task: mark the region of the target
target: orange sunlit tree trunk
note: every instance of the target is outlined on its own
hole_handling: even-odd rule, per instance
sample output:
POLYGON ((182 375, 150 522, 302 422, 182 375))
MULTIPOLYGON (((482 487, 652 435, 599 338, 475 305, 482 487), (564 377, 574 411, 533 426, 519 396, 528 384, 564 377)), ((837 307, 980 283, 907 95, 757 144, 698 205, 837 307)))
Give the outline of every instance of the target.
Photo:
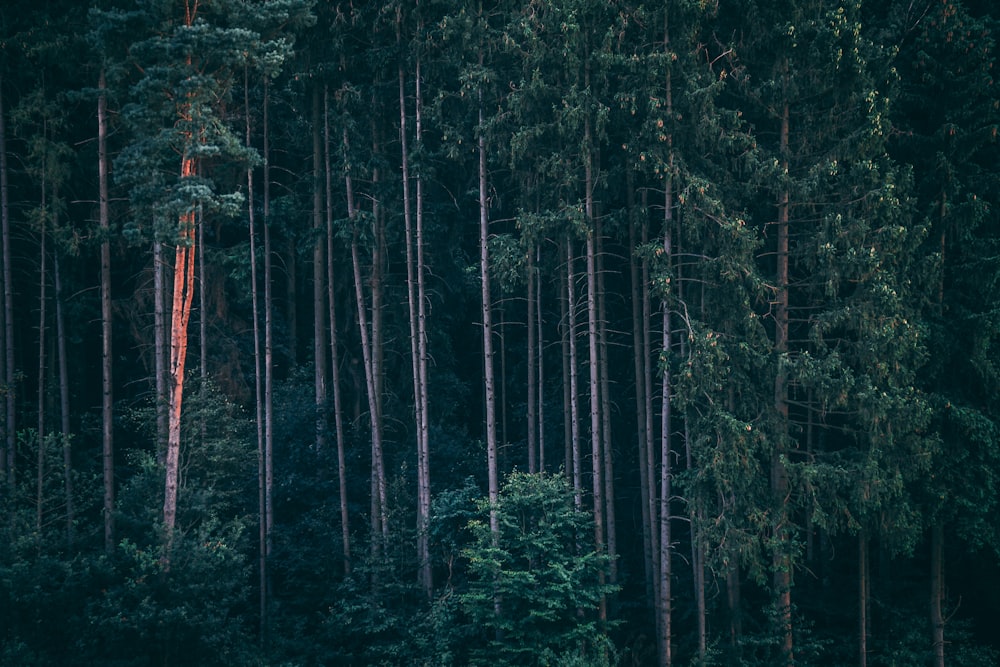
MULTIPOLYGON (((241 192, 220 193, 213 171, 217 164, 252 164, 257 154, 220 119, 237 73, 245 68, 275 70, 290 51, 290 41, 279 35, 260 35, 253 26, 273 24, 267 20, 269 3, 184 0, 173 3, 160 3, 144 8, 142 23, 152 27, 144 37, 130 44, 129 57, 137 76, 122 114, 135 141, 125 147, 115 163, 115 171, 129 190, 133 221, 126 233, 139 238, 152 234, 155 243, 174 250, 173 280, 166 319, 168 352, 167 385, 159 400, 166 405, 166 440, 160 460, 164 463, 163 530, 164 564, 168 566, 178 517, 182 424, 189 323, 195 288, 195 261, 199 250, 195 229, 201 215, 208 219, 235 215, 244 210, 241 192)), ((108 23, 120 22, 119 29, 130 34, 134 25, 118 14, 105 15, 108 23)), ((283 30, 303 18, 284 6, 283 30)))

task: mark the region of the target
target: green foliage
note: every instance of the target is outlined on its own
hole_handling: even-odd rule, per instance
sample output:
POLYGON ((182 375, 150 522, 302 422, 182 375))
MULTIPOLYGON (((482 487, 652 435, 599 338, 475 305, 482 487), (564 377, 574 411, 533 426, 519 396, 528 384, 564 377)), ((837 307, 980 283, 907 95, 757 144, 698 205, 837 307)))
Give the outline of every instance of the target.
POLYGON ((466 614, 480 634, 470 653, 471 664, 527 664, 532 665, 591 664, 610 659, 610 642, 595 616, 601 598, 616 591, 614 585, 601 583, 600 574, 608 567, 609 556, 589 548, 590 520, 587 513, 575 507, 573 491, 563 476, 514 472, 505 480, 495 508, 500 531, 496 536, 490 532, 488 501, 479 501, 479 517, 468 524, 473 542, 463 553, 468 562, 469 589, 460 598, 466 614))
POLYGON ((217 665, 252 662, 254 656, 253 627, 248 625, 247 586, 251 570, 242 551, 242 528, 208 521, 184 535, 173 547, 169 569, 165 569, 158 544, 143 546, 124 539, 107 564, 107 582, 99 594, 89 601, 86 614, 95 628, 83 650, 112 664, 150 665, 178 661, 217 665))

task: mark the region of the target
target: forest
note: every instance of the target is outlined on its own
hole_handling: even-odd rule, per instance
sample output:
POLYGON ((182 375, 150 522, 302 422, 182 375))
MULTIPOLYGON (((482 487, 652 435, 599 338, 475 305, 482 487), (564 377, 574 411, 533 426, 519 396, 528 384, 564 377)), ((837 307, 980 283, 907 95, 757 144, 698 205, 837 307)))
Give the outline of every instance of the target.
POLYGON ((0 11, 0 666, 360 665, 992 667, 1000 658, 1000 169, 1000 88, 995 81, 1000 8, 988 0, 72 0, 2 3, 0 11))

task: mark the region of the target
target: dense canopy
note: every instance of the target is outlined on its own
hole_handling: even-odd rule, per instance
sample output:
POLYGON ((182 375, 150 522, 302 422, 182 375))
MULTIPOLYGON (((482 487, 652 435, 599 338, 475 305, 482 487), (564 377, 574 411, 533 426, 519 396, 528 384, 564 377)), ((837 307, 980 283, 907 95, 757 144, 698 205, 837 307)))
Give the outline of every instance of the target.
POLYGON ((93 4, 49 0, 0 6, 0 665, 859 665, 991 666, 1000 658, 994 623, 1000 608, 1000 171, 997 7, 977 0, 478 0, 94 0, 93 4))

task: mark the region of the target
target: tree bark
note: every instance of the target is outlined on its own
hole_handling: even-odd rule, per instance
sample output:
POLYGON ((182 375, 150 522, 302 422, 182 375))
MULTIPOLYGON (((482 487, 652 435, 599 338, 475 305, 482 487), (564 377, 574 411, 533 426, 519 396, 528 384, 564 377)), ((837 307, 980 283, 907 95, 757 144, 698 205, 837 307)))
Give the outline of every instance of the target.
MULTIPOLYGON (((598 326, 596 237, 597 233, 593 199, 593 172, 590 123, 589 116, 585 121, 585 208, 588 230, 585 246, 586 258, 588 366, 589 374, 589 398, 594 532, 596 550, 603 554, 606 548, 605 535, 605 503, 603 475, 603 461, 601 388, 598 326)), ((607 621, 607 597, 602 594, 599 603, 598 617, 601 624, 607 621)), ((606 574, 603 569, 598 573, 599 583, 603 586, 606 574)))
POLYGON ((598 344, 599 358, 601 419, 603 447, 603 472, 605 509, 605 522, 607 538, 607 552, 610 558, 609 577, 612 584, 618 584, 618 563, 617 532, 614 463, 613 459, 611 409, 612 401, 611 397, 606 302, 605 274, 603 258, 603 235, 600 222, 598 218, 594 223, 597 231, 596 247, 598 319, 598 344))
MULTIPOLYGON (((263 159, 262 182, 264 316, 264 506, 264 559, 269 562, 273 545, 274 507, 273 499, 274 481, 273 451, 274 437, 274 342, 273 338, 274 310, 273 285, 273 256, 270 232, 270 137, 269 82, 265 77, 262 120, 262 141, 263 159)), ((270 578, 264 577, 265 595, 270 599, 270 578)))
MULTIPOLYGON (((407 276, 411 355, 417 452, 417 551, 418 577, 425 594, 430 598, 433 590, 428 531, 429 527, 430 501, 428 440, 429 435, 427 385, 427 365, 424 297, 422 232, 423 212, 422 179, 418 173, 415 179, 416 197, 412 198, 410 184, 411 177, 410 166, 411 159, 407 123, 404 64, 400 61, 398 68, 400 135, 407 276)), ((415 138, 419 146, 422 126, 421 83, 420 58, 416 60, 415 90, 415 138)), ((397 15, 397 40, 401 40, 401 11, 397 15)))
POLYGON ((646 449, 650 446, 646 425, 647 418, 645 386, 649 360, 644 356, 644 337, 643 302, 645 284, 640 281, 640 267, 635 254, 639 244, 637 232, 635 192, 633 174, 628 172, 627 194, 629 214, 629 268, 632 315, 632 334, 635 393, 635 407, 639 482, 642 529, 644 577, 647 599, 651 605, 655 603, 652 543, 650 494, 651 490, 646 449))
MULTIPOLYGON (((542 292, 542 282, 536 275, 534 305, 536 314, 535 323, 537 333, 535 338, 536 342, 537 373, 536 377, 537 385, 536 397, 537 403, 537 428, 538 470, 544 473, 546 469, 545 418, 545 385, 544 342, 543 330, 544 326, 542 292)), ((536 245, 535 250, 535 271, 540 270, 541 258, 541 247, 536 245)))
MULTIPOLYGON (((659 662, 662 667, 670 667, 673 661, 672 646, 672 536, 671 532, 672 458, 671 444, 672 434, 671 395, 672 381, 670 369, 668 364, 662 373, 661 382, 660 487, 658 514, 659 518, 659 553, 658 616, 658 634, 659 662)), ((664 183, 663 240, 662 250, 668 276, 672 263, 672 235, 674 196, 672 175, 674 162, 672 147, 672 134, 667 134, 668 162, 664 183)), ((669 357, 672 347, 672 328, 670 304, 667 297, 662 302, 661 358, 665 360, 669 357)), ((664 91, 667 117, 673 118, 673 95, 671 69, 667 68, 664 91)), ((669 10, 664 10, 664 50, 670 52, 669 10)))
POLYGON ((105 73, 102 68, 99 79, 98 116, 98 156, 99 224, 101 232, 100 271, 100 287, 102 343, 102 447, 104 548, 109 553, 114 546, 114 502, 115 496, 113 422, 113 386, 111 274, 109 190, 109 169, 107 141, 108 129, 107 123, 108 117, 105 73))
MULTIPOLYGON (((379 254, 377 246, 373 251, 372 285, 373 299, 372 325, 370 330, 362 275, 359 245, 360 232, 358 228, 352 175, 348 169, 345 175, 345 186, 349 218, 353 229, 351 245, 351 252, 357 314, 365 375, 371 442, 371 532, 373 557, 381 553, 381 546, 387 537, 384 470, 382 462, 380 383, 378 379, 375 345, 377 338, 376 314, 377 298, 377 267, 379 254)), ((379 216, 377 200, 373 198, 373 224, 377 229, 379 216)), ((346 128, 342 133, 345 152, 349 154, 350 147, 346 128)), ((378 183, 377 167, 373 174, 373 182, 378 183)), ((380 236, 375 228, 376 247, 380 236)))
MULTIPOLYGON (((180 450, 185 367, 188 344, 187 332, 194 292, 195 246, 195 211, 184 212, 179 218, 177 243, 175 251, 170 330, 170 341, 168 434, 165 469, 166 478, 163 517, 165 533, 165 556, 167 564, 176 521, 180 450)), ((195 176, 195 159, 186 154, 182 162, 182 178, 195 176)))
POLYGON ((312 222, 313 236, 313 337, 315 436, 315 447, 317 455, 325 449, 328 425, 326 416, 327 400, 326 375, 326 340, 325 279, 323 229, 322 141, 321 104, 319 84, 313 85, 312 98, 312 178, 313 200, 312 222))
POLYGON ((67 546, 72 547, 75 540, 75 518, 71 431, 70 422, 70 394, 67 352, 67 338, 64 311, 64 297, 61 272, 61 262, 57 248, 53 255, 53 275, 55 291, 56 325, 60 410, 60 430, 62 441, 63 465, 67 546))
POLYGON ((943 610, 944 586, 944 528, 942 522, 938 521, 931 526, 931 532, 930 613, 932 635, 933 667, 945 667, 945 620, 943 610))
POLYGON ((537 335, 536 322, 536 281, 534 257, 534 248, 529 248, 526 254, 526 273, 527 283, 526 287, 527 345, 527 398, 526 402, 527 432, 526 440, 528 461, 528 472, 532 474, 538 472, 537 434, 538 430, 537 407, 537 354, 536 339, 537 335))
MULTIPOLYGON (((418 458, 418 502, 421 514, 421 525, 418 529, 418 538, 421 544, 420 551, 423 583, 428 597, 433 593, 433 585, 429 538, 429 526, 431 507, 429 406, 429 352, 428 348, 426 278, 427 272, 425 256, 423 179, 419 164, 416 176, 416 234, 419 370, 422 405, 421 416, 422 420, 419 425, 421 448, 418 458)), ((418 149, 422 144, 423 104, 421 58, 416 60, 415 87, 415 135, 418 149)))
POLYGON ((567 322, 566 333, 568 341, 569 401, 572 472, 575 505, 578 509, 582 507, 583 486, 582 469, 582 456, 580 446, 580 419, 578 365, 579 367, 576 336, 576 310, 577 309, 575 259, 571 240, 568 235, 565 241, 567 322))
MULTIPOLYGON (((571 406, 573 386, 570 369, 570 359, 569 294, 569 287, 567 283, 568 271, 563 268, 557 272, 559 277, 559 302, 560 310, 559 329, 561 353, 561 384, 563 392, 563 436, 564 446, 563 467, 568 477, 572 475, 573 469, 573 455, 575 439, 574 434, 574 421, 572 415, 571 406)), ((560 255, 563 262, 568 261, 565 243, 560 243, 560 255)))
POLYGON ((347 471, 345 449, 345 436, 342 405, 338 336, 339 330, 337 319, 334 261, 334 240, 335 236, 333 206, 333 197, 329 111, 329 91, 324 87, 324 142, 326 213, 327 291, 328 316, 330 335, 330 349, 332 394, 337 456, 343 564, 345 576, 351 572, 351 546, 348 510, 347 481, 347 471))
MULTIPOLYGON (((44 482, 46 458, 46 446, 45 442, 46 422, 46 381, 47 295, 47 256, 48 250, 47 246, 49 205, 47 198, 47 178, 44 172, 41 179, 41 199, 39 265, 39 294, 38 347, 38 376, 37 421, 36 512, 36 526, 37 536, 40 540, 44 523, 44 482)), ((43 172, 47 171, 47 165, 42 165, 43 172)))
POLYGON ((2 238, 4 339, 5 427, 5 450, 0 470, 6 473, 7 481, 10 487, 14 486, 16 479, 16 416, 15 353, 13 326, 13 289, 11 264, 12 260, 10 243, 11 239, 5 114, 3 106, 3 78, 0 74, 0 232, 2 238))
MULTIPOLYGON (((672 461, 671 439, 672 433, 671 396, 672 377, 668 366, 663 372, 661 380, 661 418, 659 498, 658 512, 659 522, 659 558, 658 611, 659 655, 661 667, 670 667, 672 663, 672 535, 671 531, 672 461)), ((672 181, 668 175, 666 181, 664 213, 665 220, 664 229, 663 252, 669 267, 672 254, 672 233, 671 229, 673 205, 672 181)), ((662 305, 662 355, 666 358, 672 350, 672 329, 669 303, 665 299, 662 305)))
POLYGON ((862 529, 858 537, 858 663, 859 667, 867 667, 869 624, 869 585, 870 579, 868 534, 866 529, 862 529))
MULTIPOLYGON (((480 247, 481 306, 483 346, 485 400, 486 406, 486 433, 488 476, 488 493, 490 504, 490 528, 495 541, 499 536, 499 526, 496 506, 498 499, 499 475, 498 471, 495 382, 493 364, 492 306, 489 270, 490 263, 489 246, 489 216, 487 179, 486 143, 484 133, 480 130, 477 140, 478 152, 478 172, 480 231, 479 237, 480 247)), ((479 124, 481 129, 484 120, 483 103, 483 94, 480 88, 479 95, 479 124)))
MULTIPOLYGON (((258 482, 258 566, 259 641, 262 646, 266 646, 268 621, 267 570, 267 535, 266 512, 265 424, 263 388, 262 384, 263 362, 261 335, 257 260, 255 206, 253 166, 247 168, 248 235, 250 256, 252 324, 254 351, 254 380, 255 418, 257 446, 258 482)), ((244 80, 245 143, 248 148, 252 146, 252 133, 249 94, 249 76, 245 68, 244 80)))
MULTIPOLYGON (((789 411, 786 373, 782 367, 784 356, 788 353, 789 317, 789 226, 790 206, 788 190, 784 190, 779 194, 778 209, 776 262, 775 347, 779 367, 775 376, 774 389, 775 408, 785 432, 779 433, 771 459, 771 489, 776 511, 774 528, 773 583, 781 644, 782 662, 790 666, 794 664, 792 614, 791 609, 791 569, 789 523, 787 512, 788 475, 785 463, 787 430, 789 411)), ((780 143, 784 173, 788 172, 789 118, 789 103, 785 101, 782 111, 780 130, 780 143)), ((787 77, 787 61, 784 68, 787 77)))

